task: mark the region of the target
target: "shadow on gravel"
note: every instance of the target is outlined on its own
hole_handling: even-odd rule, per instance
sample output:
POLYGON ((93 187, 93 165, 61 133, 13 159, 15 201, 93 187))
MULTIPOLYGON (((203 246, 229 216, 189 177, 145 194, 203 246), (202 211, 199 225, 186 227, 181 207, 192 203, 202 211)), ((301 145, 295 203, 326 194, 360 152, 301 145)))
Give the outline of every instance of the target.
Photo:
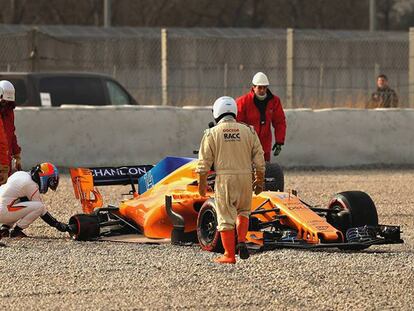
POLYGON ((29 236, 24 239, 42 240, 66 240, 70 241, 73 240, 69 237, 64 236, 62 237, 55 237, 47 236, 43 236, 39 235, 41 236, 29 236))
POLYGON ((376 250, 372 249, 360 250, 350 250, 330 249, 309 249, 311 250, 306 250, 312 252, 333 253, 350 254, 350 255, 361 254, 391 254, 406 253, 406 251, 398 250, 376 250))
POLYGON ((29 237, 19 238, 5 238, 1 240, 4 242, 0 242, 0 248, 3 247, 7 247, 12 245, 18 243, 23 240, 24 241, 39 240, 43 241, 56 240, 62 241, 63 240, 70 240, 70 238, 63 237, 63 238, 54 237, 44 236, 38 236, 34 237, 28 236, 29 237))

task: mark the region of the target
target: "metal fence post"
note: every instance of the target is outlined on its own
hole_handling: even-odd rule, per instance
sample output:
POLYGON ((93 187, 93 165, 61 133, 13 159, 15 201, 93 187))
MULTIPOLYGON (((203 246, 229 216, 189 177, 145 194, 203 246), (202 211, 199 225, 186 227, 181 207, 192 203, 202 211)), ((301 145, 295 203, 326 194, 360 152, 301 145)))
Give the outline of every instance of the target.
POLYGON ((376 63, 374 65, 374 76, 375 74, 374 78, 376 79, 380 73, 381 69, 381 68, 380 64, 376 63))
POLYGON ((162 27, 161 32, 161 72, 162 94, 162 105, 168 105, 168 68, 167 49, 167 40, 168 38, 167 33, 167 29, 162 27))
POLYGON ((112 12, 111 11, 111 0, 104 0, 104 27, 111 27, 112 12))
POLYGON ((376 0, 369 0, 369 30, 371 31, 375 31, 376 29, 376 0))
POLYGON ((409 72, 408 76, 409 96, 408 95, 409 100, 408 107, 413 108, 414 108, 414 28, 409 28, 409 62, 408 66, 409 66, 408 70, 409 72))
POLYGON ((30 37, 30 50, 29 54, 30 64, 30 68, 31 72, 35 72, 36 71, 38 66, 37 67, 38 54, 37 47, 38 43, 37 41, 38 37, 37 35, 38 31, 37 27, 33 27, 30 31, 29 33, 30 37))
POLYGON ((293 74, 294 66, 294 29, 288 27, 287 32, 287 39, 286 48, 287 46, 286 55, 286 83, 287 81, 286 90, 286 107, 289 108, 293 108, 293 98, 294 78, 293 74))
POLYGON ((224 65, 223 81, 224 89, 224 95, 227 95, 228 93, 228 65, 227 61, 224 65))
POLYGON ((316 104, 321 105, 322 100, 323 96, 323 90, 324 72, 324 63, 320 63, 319 70, 319 84, 317 92, 317 97, 318 103, 316 104))

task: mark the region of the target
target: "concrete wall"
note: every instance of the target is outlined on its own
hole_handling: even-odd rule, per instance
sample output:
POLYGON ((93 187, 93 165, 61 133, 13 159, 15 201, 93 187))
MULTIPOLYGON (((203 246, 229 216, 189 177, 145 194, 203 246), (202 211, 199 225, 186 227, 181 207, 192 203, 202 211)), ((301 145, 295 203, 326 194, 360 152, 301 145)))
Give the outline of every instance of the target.
MULTIPOLYGON (((16 125, 19 142, 22 148, 23 163, 26 169, 38 162, 50 161, 61 167, 142 164, 153 164, 168 155, 185 156, 193 156, 192 151, 198 149, 202 134, 211 118, 211 107, 182 107, 140 106, 138 107, 98 107, 28 108, 16 108, 16 125)), ((284 167, 299 166, 314 166, 337 167, 355 165, 389 164, 396 165, 414 165, 414 109, 379 109, 373 110, 339 109, 311 110, 310 109, 286 110, 288 128, 285 146, 277 160, 284 167)))

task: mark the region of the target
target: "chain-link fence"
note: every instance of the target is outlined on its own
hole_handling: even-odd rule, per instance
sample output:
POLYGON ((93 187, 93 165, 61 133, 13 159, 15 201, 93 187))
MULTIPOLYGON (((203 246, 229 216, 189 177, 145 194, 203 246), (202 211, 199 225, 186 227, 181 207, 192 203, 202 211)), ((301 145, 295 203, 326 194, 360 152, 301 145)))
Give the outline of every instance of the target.
POLYGON ((161 104, 160 66, 161 53, 160 38, 160 30, 151 28, 139 29, 125 27, 121 29, 114 28, 106 29, 95 27, 65 26, 41 26, 37 28, 22 26, 0 26, 0 45, 8 49, 0 48, 0 70, 7 71, 75 71, 104 73, 112 76, 123 84, 140 104, 161 104))
POLYGON ((324 107, 365 107, 376 86, 376 76, 382 72, 389 77, 390 85, 398 92, 402 106, 408 106, 409 32, 324 31, 320 30, 252 29, 213 28, 167 29, 165 39, 162 40, 161 29, 121 27, 111 28, 71 26, 40 26, 36 28, 20 25, 1 25, 0 30, 0 71, 85 71, 109 74, 122 83, 141 104, 159 105, 163 102, 174 106, 195 105, 211 105, 215 98, 224 95, 237 97, 249 91, 252 77, 257 71, 264 71, 270 79, 270 89, 281 98, 285 107, 319 108, 324 107))
POLYGON ((408 53, 409 49, 408 32, 378 32, 295 30, 293 36, 294 49, 293 56, 293 107, 356 107, 363 108, 368 104, 371 94, 376 88, 376 77, 380 74, 385 74, 389 77, 390 86, 396 90, 403 105, 407 105, 408 97, 408 53))
POLYGON ((286 32, 282 30, 276 30, 260 29, 256 30, 242 29, 173 29, 168 31, 168 70, 170 102, 174 105, 190 105, 211 104, 217 97, 225 95, 237 97, 248 91, 251 85, 252 76, 259 71, 265 71, 271 79, 272 88, 279 96, 284 97, 286 81, 285 75, 286 71, 285 63, 286 57, 286 32))
POLYGON ((29 33, 23 31, 21 32, 6 33, 0 32, 0 71, 31 71, 31 43, 29 40, 29 33))

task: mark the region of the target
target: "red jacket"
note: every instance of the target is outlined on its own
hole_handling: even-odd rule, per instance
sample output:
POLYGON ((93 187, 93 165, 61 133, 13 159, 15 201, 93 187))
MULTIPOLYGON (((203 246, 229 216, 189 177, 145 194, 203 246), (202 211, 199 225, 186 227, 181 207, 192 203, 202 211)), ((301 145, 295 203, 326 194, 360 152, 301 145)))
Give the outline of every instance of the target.
POLYGON ((11 167, 12 155, 20 154, 21 150, 20 146, 18 145, 17 140, 15 133, 14 116, 14 105, 8 104, 0 108, 0 113, 8 143, 8 160, 7 164, 11 167))
POLYGON ((0 165, 5 165, 9 166, 8 153, 8 144, 7 137, 5 132, 3 122, 1 117, 0 119, 0 165))
POLYGON ((276 143, 280 144, 284 144, 286 132, 286 124, 285 115, 279 98, 269 92, 272 98, 268 101, 265 112, 265 124, 260 124, 260 112, 254 102, 254 92, 252 88, 250 92, 236 99, 238 110, 237 121, 245 123, 254 126, 262 145, 265 155, 266 160, 270 161, 270 154, 272 146, 272 137, 271 124, 274 129, 276 143))

